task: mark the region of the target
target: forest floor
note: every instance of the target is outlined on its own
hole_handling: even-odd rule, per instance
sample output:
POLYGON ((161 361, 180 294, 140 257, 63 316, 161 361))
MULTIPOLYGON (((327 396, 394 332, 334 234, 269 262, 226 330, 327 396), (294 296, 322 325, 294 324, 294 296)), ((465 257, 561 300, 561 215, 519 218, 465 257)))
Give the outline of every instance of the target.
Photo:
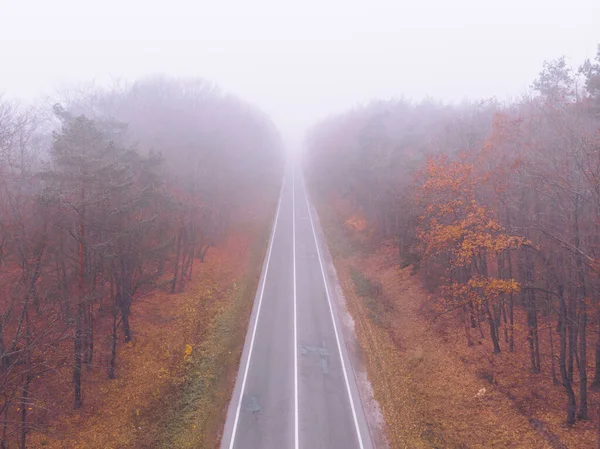
POLYGON ((72 399, 68 393, 57 394, 54 399, 56 406, 62 409, 59 419, 36 431, 31 431, 28 438, 28 447, 69 448, 217 448, 219 443, 228 403, 234 384, 254 297, 269 236, 270 213, 256 214, 230 233, 225 241, 210 249, 203 263, 196 261, 193 279, 188 282, 183 293, 170 294, 165 291, 156 292, 134 305, 133 323, 135 330, 134 341, 119 348, 117 379, 108 380, 105 370, 92 368, 85 373, 84 408, 72 410, 72 399))
MULTIPOLYGON (((540 350, 542 354, 542 372, 536 375, 529 370, 529 353, 525 325, 515 328, 515 353, 510 353, 503 341, 502 353, 494 356, 490 337, 481 338, 479 331, 472 330, 476 345, 467 347, 463 326, 458 324, 458 317, 447 315, 435 321, 430 319, 432 298, 421 286, 418 277, 412 275, 411 268, 399 269, 396 252, 389 247, 373 249, 349 216, 333 210, 329 204, 318 209, 348 308, 355 322, 355 329, 374 394, 386 421, 386 432, 391 448, 550 448, 555 449, 596 447, 596 409, 600 396, 590 391, 590 422, 579 422, 571 428, 566 426, 566 395, 562 386, 552 383, 547 332, 540 335, 540 350)), ((516 313, 515 322, 526 323, 524 318, 516 313)), ((594 345, 591 340, 589 346, 593 352, 594 345)), ((593 361, 592 352, 587 360, 593 361)))

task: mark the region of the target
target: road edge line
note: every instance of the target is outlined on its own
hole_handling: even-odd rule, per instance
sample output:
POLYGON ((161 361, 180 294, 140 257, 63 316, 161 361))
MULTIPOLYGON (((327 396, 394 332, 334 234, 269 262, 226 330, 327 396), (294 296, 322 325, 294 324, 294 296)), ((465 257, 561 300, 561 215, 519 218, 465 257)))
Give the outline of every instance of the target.
POLYGON ((260 292, 259 300, 251 338, 249 350, 241 386, 233 425, 229 447, 229 449, 233 449, 235 442, 242 401, 244 394, 248 372, 253 351, 256 332, 258 325, 264 292, 269 268, 271 255, 276 233, 285 184, 285 175, 284 175, 281 188, 277 209, 274 220, 267 256, 264 274, 262 280, 262 284, 260 292))
POLYGON ((298 354, 297 331, 297 305, 296 260, 296 225, 295 202, 295 172, 296 168, 294 163, 292 175, 292 201, 293 239, 293 310, 294 324, 293 328, 294 334, 294 382, 295 418, 295 449, 299 449, 299 412, 298 371, 298 354))
POLYGON ((342 367, 347 392, 351 406, 354 424, 360 449, 364 449, 363 439, 359 424, 353 397, 351 391, 347 372, 346 365, 342 351, 339 334, 336 323, 327 280, 322 259, 321 252, 319 248, 319 243, 317 239, 310 205, 308 200, 308 196, 305 183, 303 178, 303 183, 305 194, 305 198, 308 210, 313 236, 317 250, 318 257, 324 284, 330 312, 336 338, 337 345, 342 367))

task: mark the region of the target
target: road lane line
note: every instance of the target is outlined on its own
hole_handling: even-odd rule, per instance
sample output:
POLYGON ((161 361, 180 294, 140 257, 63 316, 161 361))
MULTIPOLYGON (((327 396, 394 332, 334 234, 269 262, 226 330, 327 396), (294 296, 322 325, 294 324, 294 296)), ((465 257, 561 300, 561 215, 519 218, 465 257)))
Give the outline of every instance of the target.
POLYGON ((252 333, 248 357, 245 368, 236 411, 230 442, 229 449, 233 449, 235 442, 237 429, 242 401, 244 394, 250 362, 252 356, 256 332, 258 325, 264 293, 270 262, 271 255, 275 237, 284 190, 285 184, 285 175, 283 180, 278 204, 276 213, 267 256, 265 271, 260 293, 256 316, 252 333))
POLYGON ((319 262, 324 284, 335 335, 343 371, 345 383, 352 411, 353 418, 359 445, 360 449, 364 449, 363 442, 353 398, 350 387, 349 380, 344 360, 339 336, 335 319, 327 280, 316 234, 310 206, 306 189, 305 184, 303 179, 304 192, 314 239, 317 251, 319 262))
POLYGON ((298 416, 299 412, 298 401, 298 359, 297 350, 298 346, 297 339, 297 300, 296 277, 296 240, 295 205, 295 164, 294 164, 292 173, 293 179, 292 187, 293 229, 293 314, 294 320, 293 324, 294 340, 294 389, 295 411, 295 449, 299 449, 299 420, 298 416))

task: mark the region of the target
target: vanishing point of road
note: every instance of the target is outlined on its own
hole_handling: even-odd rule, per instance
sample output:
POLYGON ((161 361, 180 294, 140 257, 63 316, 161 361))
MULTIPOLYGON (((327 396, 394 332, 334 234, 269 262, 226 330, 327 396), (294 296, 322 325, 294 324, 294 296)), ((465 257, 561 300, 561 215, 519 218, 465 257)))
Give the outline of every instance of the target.
POLYGON ((300 170, 291 164, 286 170, 268 248, 249 325, 237 379, 229 407, 220 449, 372 449, 373 445, 351 362, 342 331, 341 310, 335 298, 334 276, 324 259, 324 247, 316 215, 309 201, 300 170))

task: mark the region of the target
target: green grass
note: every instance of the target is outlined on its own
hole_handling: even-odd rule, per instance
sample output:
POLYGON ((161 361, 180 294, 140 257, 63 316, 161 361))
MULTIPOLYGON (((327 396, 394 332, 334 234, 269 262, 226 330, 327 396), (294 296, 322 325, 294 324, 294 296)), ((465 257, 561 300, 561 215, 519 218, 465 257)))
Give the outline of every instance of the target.
POLYGON ((367 298, 376 298, 382 295, 383 287, 379 282, 371 280, 367 277, 360 271, 354 267, 350 267, 350 275, 355 287, 356 294, 362 297, 367 298))
POLYGON ((186 365, 182 384, 171 398, 162 398, 165 417, 159 442, 153 447, 168 448, 206 448, 217 447, 220 433, 225 419, 227 407, 237 372, 248 323, 267 245, 269 229, 265 228, 257 237, 249 252, 249 271, 240 279, 230 286, 224 297, 218 301, 218 310, 202 340, 195 346, 189 361, 186 365))
POLYGON ((377 281, 370 279, 360 271, 351 265, 349 268, 349 273, 353 283, 355 292, 362 300, 369 312, 369 318, 373 320, 377 325, 384 327, 382 317, 384 309, 383 298, 383 286, 377 281))

